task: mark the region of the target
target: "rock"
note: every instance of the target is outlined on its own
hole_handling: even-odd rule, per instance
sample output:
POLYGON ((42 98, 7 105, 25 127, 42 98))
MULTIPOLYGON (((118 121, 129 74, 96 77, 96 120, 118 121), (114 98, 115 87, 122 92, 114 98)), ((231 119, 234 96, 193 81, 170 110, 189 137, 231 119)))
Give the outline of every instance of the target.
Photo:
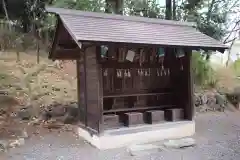
POLYGON ((67 114, 73 117, 78 117, 79 115, 79 110, 78 105, 71 105, 67 107, 66 106, 66 110, 67 114))
POLYGON ((144 144, 140 145, 133 145, 129 147, 127 148, 129 149, 127 149, 129 153, 133 156, 141 156, 147 154, 149 154, 156 153, 163 150, 162 149, 160 146, 149 144, 144 144))
POLYGON ((1 108, 0 111, 0 116, 4 115, 5 113, 6 115, 6 111, 5 110, 1 108))
POLYGON ((66 111, 66 110, 65 106, 64 106, 60 104, 54 104, 47 107, 47 109, 48 114, 50 114, 52 118, 53 117, 57 117, 65 115, 66 111))
POLYGON ((240 87, 238 86, 239 87, 235 87, 233 90, 234 94, 238 96, 240 96, 240 87))
POLYGON ((78 102, 70 102, 69 106, 76 108, 78 107, 78 102))
POLYGON ((216 95, 215 93, 216 102, 217 104, 222 105, 226 105, 227 101, 225 96, 224 98, 224 96, 217 93, 216 95))
POLYGON ((52 86, 52 91, 61 91, 61 89, 56 87, 52 86))
POLYGON ((214 105, 215 111, 224 112, 225 108, 225 106, 221 106, 220 104, 216 104, 214 105))
POLYGON ((58 122, 64 123, 65 117, 65 115, 63 116, 53 118, 58 122))
POLYGON ((202 105, 198 107, 196 107, 196 112, 203 113, 208 111, 208 107, 206 105, 202 105))
POLYGON ((201 96, 199 94, 195 94, 194 96, 195 100, 194 102, 196 107, 197 107, 201 105, 201 96))
POLYGON ((21 146, 25 144, 25 142, 24 138, 20 138, 16 140, 14 140, 9 142, 9 147, 13 148, 21 146))
POLYGON ((8 142, 4 140, 0 140, 0 152, 5 152, 8 148, 8 142))
POLYGON ((215 104, 210 106, 209 105, 209 110, 214 111, 221 111, 221 109, 219 108, 221 108, 219 104, 215 104))
POLYGON ((0 90, 0 95, 9 95, 9 93, 8 92, 4 90, 0 90))
POLYGON ((43 124, 44 129, 45 128, 52 129, 58 129, 62 127, 63 125, 63 124, 59 122, 55 119, 52 119, 48 121, 43 124))
POLYGON ((64 116, 63 123, 66 124, 74 124, 77 120, 77 118, 71 115, 67 114, 64 116))
POLYGON ((168 148, 173 148, 177 149, 189 147, 195 146, 196 144, 195 140, 191 138, 184 138, 182 139, 174 140, 170 140, 164 143, 164 146, 168 148))
POLYGON ((222 111, 223 109, 223 112, 226 107, 228 102, 227 103, 227 98, 224 96, 217 93, 215 96, 216 100, 216 103, 220 105, 222 111))
POLYGON ((210 106, 217 104, 216 103, 216 101, 215 94, 209 93, 205 96, 207 96, 207 105, 210 106))
POLYGON ((236 103, 240 102, 240 87, 238 86, 237 88, 236 86, 232 92, 228 93, 230 97, 231 97, 235 100, 233 101, 236 101, 236 103))
POLYGON ((234 103, 234 107, 239 110, 240 108, 240 103, 236 103, 235 105, 234 103))
POLYGON ((42 121, 46 121, 50 119, 51 119, 52 116, 50 112, 49 114, 49 112, 45 110, 41 112, 38 118, 38 120, 42 121))
POLYGON ((33 120, 28 123, 28 125, 40 125, 42 121, 42 120, 38 118, 34 118, 33 120))
POLYGON ((234 105, 238 103, 237 96, 236 96, 232 93, 226 93, 226 98, 227 96, 228 101, 234 105))
POLYGON ((208 100, 207 96, 204 94, 203 94, 199 97, 201 97, 201 104, 203 105, 207 104, 208 100))
POLYGON ((22 132, 21 138, 25 138, 25 139, 29 137, 27 131, 24 129, 22 132))
POLYGON ((21 110, 17 112, 17 117, 18 117, 22 120, 27 120, 31 119, 32 116, 31 113, 28 108, 25 108, 21 109, 21 110))
POLYGON ((78 118, 77 118, 73 116, 68 113, 63 116, 54 118, 57 120, 55 121, 61 122, 65 124, 73 124, 78 121, 78 118))

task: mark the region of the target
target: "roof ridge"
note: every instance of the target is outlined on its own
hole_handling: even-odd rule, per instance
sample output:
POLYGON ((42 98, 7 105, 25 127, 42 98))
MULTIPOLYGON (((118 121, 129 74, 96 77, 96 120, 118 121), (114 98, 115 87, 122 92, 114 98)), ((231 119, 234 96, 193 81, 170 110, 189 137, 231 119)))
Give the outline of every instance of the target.
POLYGON ((177 21, 160 19, 155 18, 151 18, 136 16, 132 16, 122 15, 112 14, 97 12, 92 12, 77 10, 61 8, 50 7, 46 7, 46 10, 49 12, 54 13, 60 15, 64 15, 79 16, 97 18, 109 19, 118 20, 131 21, 138 22, 142 22, 155 24, 172 25, 182 26, 189 27, 193 27, 194 25, 194 23, 188 22, 177 21))

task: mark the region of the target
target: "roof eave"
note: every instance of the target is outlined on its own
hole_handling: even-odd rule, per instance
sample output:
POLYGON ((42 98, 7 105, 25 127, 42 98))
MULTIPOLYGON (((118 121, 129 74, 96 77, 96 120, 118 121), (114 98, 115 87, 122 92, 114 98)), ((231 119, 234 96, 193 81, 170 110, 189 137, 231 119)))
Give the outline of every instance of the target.
POLYGON ((222 53, 224 53, 227 48, 228 50, 228 47, 200 47, 202 48, 198 48, 206 51, 218 51, 222 53))
POLYGON ((209 50, 222 52, 222 53, 227 49, 229 49, 229 47, 225 45, 213 46, 196 46, 176 45, 160 44, 155 44, 139 43, 122 42, 117 42, 101 41, 84 40, 80 40, 79 38, 78 42, 85 43, 94 43, 98 45, 103 45, 114 44, 125 45, 129 44, 133 45, 144 46, 150 45, 154 46, 165 47, 167 46, 177 48, 189 48, 193 50, 204 50, 209 51, 209 50))

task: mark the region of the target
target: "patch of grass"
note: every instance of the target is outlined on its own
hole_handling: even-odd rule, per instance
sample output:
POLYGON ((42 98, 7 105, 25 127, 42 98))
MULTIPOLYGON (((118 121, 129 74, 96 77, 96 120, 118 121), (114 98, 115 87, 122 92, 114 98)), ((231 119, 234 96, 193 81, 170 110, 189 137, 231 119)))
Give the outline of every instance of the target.
POLYGON ((218 80, 215 72, 212 68, 209 63, 210 62, 206 60, 204 56, 203 56, 199 53, 194 53, 192 58, 193 68, 193 73, 194 83, 199 86, 205 87, 209 88, 208 87, 212 88, 216 87, 218 80))
POLYGON ((228 67, 233 71, 235 76, 240 76, 240 60, 237 60, 228 67))
POLYGON ((240 84, 238 80, 236 78, 234 70, 230 67, 226 68, 227 67, 223 67, 216 70, 216 76, 218 80, 217 86, 219 90, 224 91, 226 93, 227 91, 231 91, 232 90, 237 86, 240 84))
MULTIPOLYGON (((0 89, 7 91, 12 95, 16 96, 19 99, 25 104, 29 102, 36 104, 37 106, 45 104, 49 104, 55 101, 62 102, 73 101, 77 101, 76 80, 75 75, 69 75, 64 69, 59 69, 52 66, 53 62, 47 59, 42 59, 41 64, 36 64, 36 56, 29 54, 21 53, 21 61, 16 63, 16 58, 11 58, 15 56, 15 53, 4 53, 0 60, 0 89)), ((76 69, 76 65, 72 65, 72 70, 76 69)))

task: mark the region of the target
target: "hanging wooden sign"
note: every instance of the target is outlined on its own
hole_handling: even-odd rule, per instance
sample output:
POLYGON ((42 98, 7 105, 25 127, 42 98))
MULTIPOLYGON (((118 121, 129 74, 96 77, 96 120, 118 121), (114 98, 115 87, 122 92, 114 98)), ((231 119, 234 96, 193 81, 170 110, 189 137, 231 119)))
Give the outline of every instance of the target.
POLYGON ((131 62, 133 62, 135 56, 135 52, 131 50, 128 50, 126 57, 126 61, 127 60, 131 62))
POLYGON ((101 48, 101 54, 100 52, 101 56, 102 57, 106 57, 107 56, 108 48, 107 46, 102 45, 101 48))

